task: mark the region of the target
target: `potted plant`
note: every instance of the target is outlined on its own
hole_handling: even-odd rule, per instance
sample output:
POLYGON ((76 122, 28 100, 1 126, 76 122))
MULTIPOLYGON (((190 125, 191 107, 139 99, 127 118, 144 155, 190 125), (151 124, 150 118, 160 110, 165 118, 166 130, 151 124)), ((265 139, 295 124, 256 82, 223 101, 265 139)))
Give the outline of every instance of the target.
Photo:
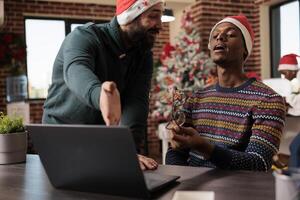
POLYGON ((14 163, 23 162, 26 160, 27 144, 27 133, 25 130, 23 123, 23 119, 20 117, 10 117, 1 112, 0 113, 0 164, 9 164, 14 163))

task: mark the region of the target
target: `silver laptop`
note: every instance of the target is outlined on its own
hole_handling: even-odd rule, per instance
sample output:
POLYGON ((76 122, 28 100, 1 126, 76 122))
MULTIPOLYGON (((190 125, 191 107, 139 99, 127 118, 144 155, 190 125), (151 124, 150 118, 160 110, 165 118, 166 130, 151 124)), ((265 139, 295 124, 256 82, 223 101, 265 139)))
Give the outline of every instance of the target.
POLYGON ((27 126, 27 130, 33 141, 33 144, 39 155, 50 181, 54 187, 58 188, 89 192, 105 193, 115 195, 136 197, 143 198, 150 198, 152 193, 176 181, 180 176, 173 176, 158 174, 154 171, 149 171, 143 172, 140 168, 132 135, 127 127, 113 127, 90 125, 57 125, 31 124, 27 126))

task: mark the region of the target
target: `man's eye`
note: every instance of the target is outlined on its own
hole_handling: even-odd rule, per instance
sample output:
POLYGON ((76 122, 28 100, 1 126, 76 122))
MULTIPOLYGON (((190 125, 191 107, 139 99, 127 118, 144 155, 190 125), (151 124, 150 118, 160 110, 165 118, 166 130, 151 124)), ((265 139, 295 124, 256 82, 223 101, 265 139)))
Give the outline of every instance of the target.
POLYGON ((216 39, 218 36, 218 34, 213 34, 212 38, 213 36, 213 39, 216 39))
POLYGON ((227 35, 227 37, 236 37, 236 34, 233 32, 229 32, 225 35, 227 35))
POLYGON ((153 19, 160 18, 160 16, 158 15, 149 15, 149 18, 153 19))

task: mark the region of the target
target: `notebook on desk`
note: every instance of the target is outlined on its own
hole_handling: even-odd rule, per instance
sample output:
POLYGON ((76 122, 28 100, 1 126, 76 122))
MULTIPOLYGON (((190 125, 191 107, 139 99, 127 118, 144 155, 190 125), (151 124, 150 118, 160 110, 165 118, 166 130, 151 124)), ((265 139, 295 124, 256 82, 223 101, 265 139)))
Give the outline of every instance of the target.
POLYGON ((54 187, 89 192, 95 192, 115 195, 136 197, 143 198, 150 198, 152 193, 176 181, 180 177, 159 174, 154 171, 149 171, 143 172, 140 168, 132 135, 127 127, 112 127, 89 125, 59 125, 29 124, 26 129, 33 139, 33 144, 37 151, 50 181, 54 187))

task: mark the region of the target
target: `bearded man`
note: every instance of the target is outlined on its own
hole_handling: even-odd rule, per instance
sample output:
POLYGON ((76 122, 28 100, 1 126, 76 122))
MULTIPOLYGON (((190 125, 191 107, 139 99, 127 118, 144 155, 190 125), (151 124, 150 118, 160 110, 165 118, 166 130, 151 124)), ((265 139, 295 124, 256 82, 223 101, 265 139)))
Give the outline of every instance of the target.
MULTIPOLYGON (((88 23, 79 27, 70 33, 65 39, 54 62, 52 80, 44 106, 43 123, 52 124, 93 124, 122 125, 128 126, 131 130, 136 143, 139 144, 145 134, 148 112, 150 83, 152 74, 152 54, 151 49, 154 45, 155 39, 162 27, 161 17, 163 10, 163 0, 116 0, 116 15, 109 23, 103 24, 98 24, 88 23)), ((140 164, 142 169, 156 169, 157 163, 152 159, 139 155, 140 164)))

